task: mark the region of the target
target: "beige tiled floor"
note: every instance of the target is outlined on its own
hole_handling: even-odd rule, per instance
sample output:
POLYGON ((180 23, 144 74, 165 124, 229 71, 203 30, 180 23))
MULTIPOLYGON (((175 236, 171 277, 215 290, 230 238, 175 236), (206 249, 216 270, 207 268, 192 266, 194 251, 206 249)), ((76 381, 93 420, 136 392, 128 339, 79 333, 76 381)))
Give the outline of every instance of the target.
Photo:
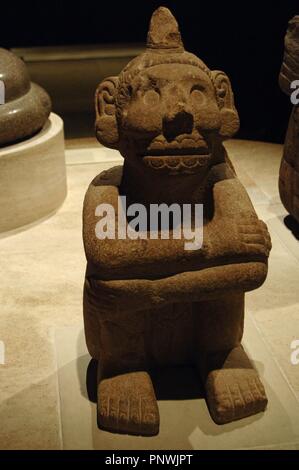
MULTIPOLYGON (((0 238, 1 274, 0 299, 0 340, 5 344, 5 364, 0 364, 0 448, 11 449, 104 448, 111 445, 110 435, 96 430, 94 406, 86 399, 85 376, 89 360, 84 345, 82 318, 82 287, 85 265, 81 236, 81 213, 84 194, 91 179, 102 170, 120 161, 118 153, 98 147, 85 147, 67 149, 69 194, 64 204, 55 215, 23 231, 0 238)), ((160 436, 154 441, 144 439, 113 436, 114 446, 120 448, 164 447, 183 448, 298 448, 299 436, 299 367, 290 363, 290 344, 293 339, 299 339, 299 243, 285 226, 283 220, 286 213, 279 200, 277 185, 278 170, 282 149, 279 145, 252 142, 230 141, 227 146, 239 176, 247 188, 258 213, 268 224, 272 237, 273 244, 267 281, 262 288, 247 295, 248 326, 246 331, 245 344, 265 380, 270 399, 269 409, 264 415, 223 427, 214 427, 208 416, 203 400, 183 402, 165 401, 160 403, 162 425, 160 436), (166 438, 167 426, 174 431, 166 438)))

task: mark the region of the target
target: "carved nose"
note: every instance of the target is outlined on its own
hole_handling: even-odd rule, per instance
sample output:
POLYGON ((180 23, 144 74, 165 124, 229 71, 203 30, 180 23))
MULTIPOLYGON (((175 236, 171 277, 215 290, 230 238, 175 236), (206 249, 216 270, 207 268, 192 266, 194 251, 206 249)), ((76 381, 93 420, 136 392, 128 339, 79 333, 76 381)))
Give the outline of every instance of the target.
POLYGON ((193 129, 193 115, 185 110, 181 110, 173 115, 168 115, 164 117, 163 122, 163 134, 165 138, 169 141, 174 140, 178 135, 183 134, 187 134, 192 133, 193 129))

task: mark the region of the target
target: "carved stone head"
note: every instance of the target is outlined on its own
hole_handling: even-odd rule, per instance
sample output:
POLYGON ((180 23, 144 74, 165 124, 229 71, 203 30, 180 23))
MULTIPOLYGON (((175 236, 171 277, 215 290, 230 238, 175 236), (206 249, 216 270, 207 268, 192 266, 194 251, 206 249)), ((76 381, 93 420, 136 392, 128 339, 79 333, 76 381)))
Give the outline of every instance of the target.
POLYGON ((201 172, 223 157, 216 151, 223 140, 235 134, 239 127, 239 119, 234 104, 233 95, 229 79, 223 72, 210 70, 201 60, 191 53, 185 51, 176 20, 167 8, 160 7, 153 13, 150 24, 145 52, 131 61, 117 77, 111 77, 104 80, 99 86, 96 93, 96 132, 98 140, 104 145, 119 150, 126 160, 127 164, 142 167, 147 171, 162 172, 168 174, 189 174, 201 172))

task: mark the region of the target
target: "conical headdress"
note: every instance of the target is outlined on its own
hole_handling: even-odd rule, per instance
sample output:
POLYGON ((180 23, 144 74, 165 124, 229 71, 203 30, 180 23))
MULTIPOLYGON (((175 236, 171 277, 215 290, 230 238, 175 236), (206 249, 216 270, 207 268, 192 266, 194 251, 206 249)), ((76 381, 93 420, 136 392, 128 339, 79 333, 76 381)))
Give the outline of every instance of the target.
POLYGON ((145 52, 133 59, 123 70, 120 76, 121 81, 129 81, 131 77, 140 72, 141 70, 155 65, 171 63, 194 65, 204 71, 209 75, 210 71, 203 61, 191 53, 185 51, 177 21, 168 8, 160 7, 153 13, 150 23, 147 39, 147 43, 145 52))
POLYGON ((170 11, 170 10, 164 7, 159 7, 153 14, 150 23, 147 39, 147 49, 163 50, 167 50, 171 49, 175 52, 184 52, 184 47, 179 29, 178 24, 176 20, 170 11))

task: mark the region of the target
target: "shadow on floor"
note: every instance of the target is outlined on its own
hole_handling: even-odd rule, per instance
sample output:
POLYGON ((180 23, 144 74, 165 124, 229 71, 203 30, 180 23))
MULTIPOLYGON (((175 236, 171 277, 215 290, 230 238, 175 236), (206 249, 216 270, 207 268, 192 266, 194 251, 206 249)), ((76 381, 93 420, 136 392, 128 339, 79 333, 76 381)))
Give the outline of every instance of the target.
POLYGON ((168 367, 155 370, 150 373, 154 388, 157 400, 187 400, 204 398, 204 391, 198 373, 195 368, 186 366, 182 367, 168 367))
POLYGON ((91 359, 88 365, 87 371, 86 374, 86 386, 88 399, 93 403, 97 403, 97 371, 98 361, 94 359, 91 359))
MULTIPOLYGON (((192 367, 185 366, 183 367, 167 367, 154 370, 150 372, 150 374, 154 388, 157 400, 186 400, 204 398, 204 391, 196 369, 192 367)), ((95 404, 97 401, 97 361, 93 359, 89 362, 86 375, 86 384, 88 399, 95 404)))
POLYGON ((298 240, 299 240, 299 224, 296 220, 295 218, 294 218, 290 215, 289 215, 284 218, 284 223, 287 228, 291 231, 294 237, 298 240))

